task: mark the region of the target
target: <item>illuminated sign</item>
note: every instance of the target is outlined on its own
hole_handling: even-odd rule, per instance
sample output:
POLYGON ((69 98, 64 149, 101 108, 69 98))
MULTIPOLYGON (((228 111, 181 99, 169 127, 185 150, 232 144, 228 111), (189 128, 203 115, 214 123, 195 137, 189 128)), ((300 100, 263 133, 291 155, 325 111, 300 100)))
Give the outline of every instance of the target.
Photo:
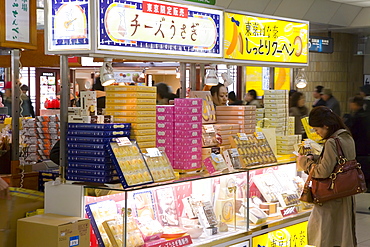
POLYGON ((99 30, 98 49, 103 50, 111 50, 127 52, 154 53, 162 54, 181 55, 208 57, 222 57, 222 38, 220 34, 223 26, 223 11, 157 1, 144 1, 138 0, 134 1, 118 0, 99 0, 99 30))
POLYGON ((224 57, 228 59, 247 60, 249 61, 264 62, 289 63, 308 64, 308 22, 299 22, 282 20, 241 14, 231 13, 226 12, 224 16, 225 20, 224 47, 224 57))
POLYGON ((68 3, 64 0, 55 0, 49 1, 48 22, 48 46, 49 51, 74 50, 86 50, 90 49, 89 19, 89 9, 90 5, 88 0, 70 0, 68 3))
POLYGON ((307 244, 307 221, 301 223, 290 226, 261 235, 252 238, 252 247, 263 247, 284 246, 288 246, 305 247, 307 244))
POLYGON ((310 52, 329 53, 333 53, 334 51, 334 39, 329 37, 310 36, 309 39, 309 50, 310 52))

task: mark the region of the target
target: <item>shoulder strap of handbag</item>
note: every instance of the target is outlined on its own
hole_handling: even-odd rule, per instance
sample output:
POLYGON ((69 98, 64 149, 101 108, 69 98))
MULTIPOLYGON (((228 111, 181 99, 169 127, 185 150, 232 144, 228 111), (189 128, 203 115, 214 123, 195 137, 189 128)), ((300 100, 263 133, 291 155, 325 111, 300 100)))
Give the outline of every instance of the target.
POLYGON ((309 187, 309 183, 312 179, 313 172, 314 168, 316 165, 317 164, 312 164, 307 178, 305 183, 304 188, 308 188, 309 187))
POLYGON ((334 141, 335 139, 336 144, 337 152, 339 156, 339 158, 345 158, 341 145, 340 141, 338 137, 333 137, 334 141))

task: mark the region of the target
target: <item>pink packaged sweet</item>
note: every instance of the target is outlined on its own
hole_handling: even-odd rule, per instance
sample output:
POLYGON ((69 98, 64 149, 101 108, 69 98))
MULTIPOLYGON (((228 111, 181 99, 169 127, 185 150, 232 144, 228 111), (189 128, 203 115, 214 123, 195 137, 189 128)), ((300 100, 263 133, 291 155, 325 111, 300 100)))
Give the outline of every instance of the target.
POLYGON ((188 106, 190 107, 175 106, 174 114, 175 113, 176 114, 198 114, 196 113, 201 114, 202 112, 202 105, 198 105, 200 106, 188 106))
POLYGON ((157 129, 156 136, 157 134, 157 138, 160 137, 158 138, 163 137, 167 137, 165 136, 169 137, 174 135, 174 130, 170 129, 157 129))
POLYGON ((168 114, 174 114, 174 107, 175 109, 174 105, 157 105, 156 107, 157 115, 168 114))
POLYGON ((172 121, 170 122, 157 122, 156 126, 157 130, 162 129, 166 129, 170 130, 174 129, 174 122, 172 121))
POLYGON ((161 146, 165 146, 174 145, 174 139, 171 135, 171 137, 164 137, 158 138, 157 136, 156 141, 157 145, 161 146))
POLYGON ((201 130, 202 128, 202 122, 197 122, 185 123, 177 122, 175 123, 174 124, 174 129, 177 130, 197 130, 197 129, 201 130))
POLYGON ((183 145, 191 146, 192 145, 202 145, 202 139, 201 137, 195 138, 177 138, 175 137, 173 142, 174 144, 174 146, 183 145))
POLYGON ((176 161, 180 161, 184 160, 189 161, 198 161, 202 159, 202 156, 201 152, 195 152, 185 153, 181 153, 175 152, 174 155, 174 160, 176 161))
POLYGON ((175 98, 174 105, 177 106, 202 106, 203 100, 204 99, 198 98, 175 98))
POLYGON ((166 113, 159 115, 156 116, 156 121, 159 122, 170 122, 174 120, 174 115, 172 114, 164 114, 166 113))
POLYGON ((200 169, 202 166, 202 161, 176 161, 176 159, 173 163, 173 167, 174 169, 187 170, 200 169))
POLYGON ((187 114, 189 115, 181 114, 176 114, 175 116, 174 114, 175 122, 189 123, 190 122, 201 122, 202 120, 202 115, 200 114, 187 114))
POLYGON ((201 129, 199 130, 185 130, 187 131, 179 130, 175 130, 174 133, 174 137, 179 138, 186 138, 201 137, 202 135, 202 131, 201 129))
POLYGON ((174 146, 174 152, 180 152, 184 153, 195 152, 201 152, 202 150, 202 146, 200 145, 186 145, 188 146, 181 145, 177 145, 179 146, 174 146))

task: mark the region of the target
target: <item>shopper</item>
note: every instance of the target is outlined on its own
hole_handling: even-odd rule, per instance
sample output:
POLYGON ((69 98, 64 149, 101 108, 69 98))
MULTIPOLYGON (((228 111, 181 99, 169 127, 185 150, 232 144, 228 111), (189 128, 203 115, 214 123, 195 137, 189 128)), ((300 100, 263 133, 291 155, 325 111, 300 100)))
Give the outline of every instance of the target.
POLYGON ((313 96, 315 99, 312 105, 313 108, 319 106, 325 106, 326 104, 324 100, 322 99, 321 94, 321 93, 324 88, 323 86, 318 85, 317 87, 316 85, 314 92, 313 91, 313 96))
POLYGON ((370 113, 370 85, 365 85, 361 87, 360 88, 360 94, 364 99, 364 103, 363 107, 366 112, 370 113))
POLYGON ((294 117, 295 119, 295 134, 303 135, 302 136, 303 140, 307 137, 303 126, 301 120, 302 118, 307 117, 308 113, 308 109, 305 105, 305 97, 303 93, 299 92, 295 92, 291 97, 291 99, 289 111, 289 115, 294 117))
POLYGON ((212 97, 213 102, 215 106, 222 106, 227 104, 228 98, 228 91, 224 84, 218 83, 218 85, 214 86, 212 86, 210 90, 212 97))
POLYGON ((3 102, 4 106, 8 108, 8 115, 11 116, 12 112, 12 91, 11 93, 12 87, 12 83, 13 82, 9 81, 5 83, 5 87, 4 88, 5 92, 3 96, 3 102))
POLYGON ((101 111, 102 113, 102 109, 104 109, 106 104, 106 95, 104 85, 103 87, 100 78, 100 76, 98 76, 97 78, 96 76, 93 86, 93 91, 97 92, 96 93, 97 106, 99 114, 101 111))
POLYGON ((332 93, 331 89, 322 89, 324 90, 320 93, 322 97, 322 98, 325 102, 326 106, 332 110, 335 113, 339 116, 341 116, 340 109, 340 105, 338 101, 332 94, 332 93))
MULTIPOLYGON (((357 246, 355 231, 355 196, 351 196, 328 201, 321 204, 315 204, 308 220, 308 244, 320 247, 333 247, 337 246, 344 247, 353 247, 357 246)), ((309 115, 309 125, 313 127, 317 134, 325 140, 324 149, 320 157, 298 155, 297 162, 298 167, 307 173, 310 171, 312 165, 316 164, 313 171, 313 178, 328 178, 332 172, 338 160, 338 155, 335 141, 332 137, 338 137, 340 141, 345 157, 349 160, 353 160, 356 156, 355 145, 354 141, 340 117, 329 108, 324 106, 320 106, 314 108, 309 115)))
MULTIPOLYGON (((157 87, 157 105, 169 105, 169 100, 171 100, 171 96, 170 89, 168 85, 164 83, 158 83, 154 85, 157 87)), ((172 100, 174 98, 173 96, 172 100)))
POLYGON ((353 138, 356 144, 356 159, 361 165, 362 170, 365 176, 367 187, 370 191, 370 114, 363 109, 364 99, 360 96, 356 96, 350 99, 349 103, 351 114, 348 118, 345 123, 350 130, 353 138))
POLYGON ((21 93, 20 97, 21 101, 21 108, 20 115, 24 117, 35 117, 34 108, 30 99, 27 93, 29 89, 30 88, 26 85, 23 85, 19 88, 21 89, 21 93))
POLYGON ((257 94, 256 90, 252 89, 250 90, 249 90, 247 94, 245 96, 246 105, 256 105, 257 108, 261 108, 262 107, 260 103, 257 99, 257 94))
POLYGON ((243 101, 237 99, 236 95, 234 91, 232 91, 228 93, 228 105, 242 105, 243 103, 243 101))

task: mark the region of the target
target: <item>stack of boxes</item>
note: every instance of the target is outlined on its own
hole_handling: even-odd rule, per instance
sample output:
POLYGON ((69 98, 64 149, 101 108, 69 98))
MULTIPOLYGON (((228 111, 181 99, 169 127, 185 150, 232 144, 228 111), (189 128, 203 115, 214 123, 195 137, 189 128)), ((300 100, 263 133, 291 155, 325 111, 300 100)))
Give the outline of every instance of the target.
POLYGON ((93 124, 73 123, 69 123, 67 136, 68 158, 67 180, 95 182, 99 182, 101 183, 114 181, 118 179, 114 164, 112 162, 107 149, 107 145, 110 141, 114 141, 120 137, 130 137, 130 124, 120 123, 122 124, 93 124))
POLYGON ((52 115, 50 116, 36 116, 35 123, 36 127, 37 147, 37 151, 38 159, 44 160, 45 159, 49 159, 50 153, 50 152, 52 148, 59 138, 60 134, 60 130, 59 128, 60 124, 58 115, 52 115))
POLYGON ((174 125, 175 127, 174 118, 174 113, 175 105, 157 105, 156 126, 157 130, 156 147, 158 148, 162 148, 165 152, 171 164, 175 163, 174 162, 174 144, 173 146, 174 138, 174 125))
POLYGON ((35 162, 38 160, 37 149, 37 141, 35 124, 35 120, 36 119, 33 118, 29 119, 22 119, 22 124, 23 128, 20 132, 20 137, 22 138, 19 142, 24 144, 25 152, 25 156, 24 158, 26 162, 35 162))
POLYGON ((264 90, 264 98, 265 118, 268 118, 270 121, 270 127, 275 128, 276 130, 276 135, 287 135, 288 121, 289 115, 289 111, 288 107, 289 99, 288 90, 264 90))
POLYGON ((135 139, 137 141, 139 148, 153 148, 156 144, 156 87, 138 86, 109 86, 105 88, 106 94, 106 115, 114 115, 114 122, 119 123, 132 123, 132 128, 131 139, 135 139))
POLYGON ((202 169, 202 108, 203 100, 199 98, 193 98, 183 99, 175 98, 174 117, 174 155, 173 168, 178 171, 182 172, 191 171, 196 171, 202 169))
POLYGON ((256 121, 258 126, 258 122, 259 122, 264 119, 265 115, 264 116, 265 112, 265 109, 263 108, 256 108, 256 121))
POLYGON ((220 146, 225 148, 226 149, 232 148, 231 147, 230 143, 231 145, 230 138, 231 136, 235 135, 240 132, 240 125, 238 124, 215 124, 214 127, 215 130, 218 138, 220 138, 221 142, 220 146))
POLYGON ((246 106, 217 106, 216 109, 217 123, 224 124, 239 124, 239 133, 254 133, 256 128, 256 105, 248 105, 246 106))
POLYGON ((284 136, 278 135, 277 137, 276 135, 277 153, 279 155, 292 155, 292 154, 294 150, 294 145, 298 143, 301 143, 301 135, 288 135, 284 136))

